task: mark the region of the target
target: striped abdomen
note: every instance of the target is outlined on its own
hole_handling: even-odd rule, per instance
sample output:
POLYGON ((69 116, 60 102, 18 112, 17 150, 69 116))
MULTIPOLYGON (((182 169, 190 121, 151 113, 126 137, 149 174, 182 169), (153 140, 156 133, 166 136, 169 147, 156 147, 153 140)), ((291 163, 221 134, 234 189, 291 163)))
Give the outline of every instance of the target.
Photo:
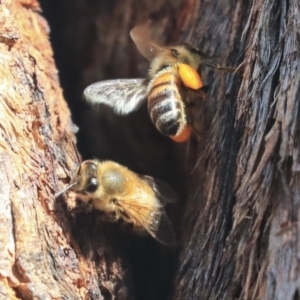
POLYGON ((186 118, 184 106, 180 93, 181 87, 180 79, 176 70, 169 68, 160 71, 154 79, 150 82, 148 90, 148 109, 152 122, 160 132, 168 136, 176 136, 186 127, 186 118))

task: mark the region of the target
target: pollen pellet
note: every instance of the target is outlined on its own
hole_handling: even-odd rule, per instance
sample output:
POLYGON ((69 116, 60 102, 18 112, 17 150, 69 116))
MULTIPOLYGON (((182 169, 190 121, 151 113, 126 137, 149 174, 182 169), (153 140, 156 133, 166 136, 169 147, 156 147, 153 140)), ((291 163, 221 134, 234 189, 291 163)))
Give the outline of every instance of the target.
POLYGON ((188 140, 192 133, 192 127, 189 125, 187 125, 181 132, 181 133, 175 136, 170 136, 170 138, 174 141, 178 143, 180 143, 184 142, 188 140))
POLYGON ((179 75, 184 85, 189 88, 197 90, 203 86, 203 84, 197 70, 186 64, 180 63, 178 63, 178 69, 179 75))

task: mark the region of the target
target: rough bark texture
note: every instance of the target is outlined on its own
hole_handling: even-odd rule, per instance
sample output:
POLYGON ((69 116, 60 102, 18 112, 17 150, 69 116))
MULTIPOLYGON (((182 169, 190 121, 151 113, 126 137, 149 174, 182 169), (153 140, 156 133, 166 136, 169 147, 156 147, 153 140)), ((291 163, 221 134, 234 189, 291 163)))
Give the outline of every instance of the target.
POLYGON ((69 242, 58 223, 54 210, 54 200, 53 193, 60 188, 59 177, 65 177, 69 169, 74 167, 73 149, 68 149, 74 136, 71 130, 70 114, 59 87, 57 73, 52 56, 52 51, 47 37, 48 25, 39 13, 39 4, 35 1, 2 1, 0 7, 0 33, 1 45, 0 53, 1 87, 0 94, 1 130, 0 145, 1 169, 0 174, 1 180, 1 215, 0 252, 1 270, 0 291, 1 299, 57 299, 65 294, 75 295, 80 293, 80 272, 77 259, 71 248, 68 256, 63 249, 69 249, 69 242), (73 265, 69 264, 73 256, 73 265))
POLYGON ((299 300, 300 278, 298 251, 299 205, 299 151, 300 47, 299 43, 300 3, 295 0, 283 1, 255 0, 251 2, 227 0, 180 1, 164 0, 96 1, 80 0, 40 1, 49 22, 61 81, 75 121, 79 128, 79 149, 85 158, 113 159, 126 165, 138 172, 156 176, 168 182, 176 188, 182 200, 170 213, 179 238, 179 247, 174 250, 161 247, 152 239, 131 238, 119 232, 119 227, 100 223, 97 213, 74 216, 68 212, 63 199, 54 200, 53 194, 63 187, 77 161, 70 117, 59 87, 50 46, 47 39, 47 24, 41 16, 36 1, 0 1, 1 120, 0 141, 1 172, 0 295, 5 299, 169 299, 270 299, 299 300), (186 42, 198 47, 220 65, 241 66, 236 74, 213 71, 202 75, 211 78, 207 101, 194 116, 203 120, 205 130, 201 136, 195 134, 188 145, 175 145, 156 131, 143 110, 125 118, 117 118, 107 109, 96 113, 88 109, 81 100, 82 89, 94 81, 110 78, 146 77, 147 62, 138 54, 128 35, 131 28, 149 17, 165 20, 165 40, 171 43, 186 42))
POLYGON ((40 14, 39 4, 35 1, 1 1, 0 8, 0 68, 1 72, 0 109, 1 116, 0 127, 0 169, 1 193, 0 216, 1 221, 0 238, 0 299, 87 299, 90 294, 99 299, 103 293, 99 289, 109 282, 107 289, 113 289, 112 277, 115 285, 125 280, 121 265, 116 259, 108 265, 110 272, 105 271, 105 263, 101 262, 102 271, 96 270, 95 262, 83 257, 80 251, 75 251, 72 245, 71 226, 67 218, 68 214, 58 200, 54 200, 54 193, 63 187, 61 179, 66 180, 78 162, 74 146, 76 142, 72 129, 70 113, 62 95, 48 37, 48 25, 40 14), (99 285, 97 273, 101 274, 101 283, 99 285))
POLYGON ((209 93, 212 100, 211 121, 206 134, 208 138, 200 147, 197 164, 191 176, 191 182, 183 226, 185 232, 174 299, 299 299, 298 225, 299 203, 299 69, 299 1, 254 1, 250 4, 234 1, 202 1, 200 10, 196 11, 198 21, 188 26, 194 25, 194 35, 206 44, 205 36, 214 38, 210 44, 214 54, 222 53, 221 60, 235 66, 242 61, 242 82, 239 72, 235 77, 227 74, 225 83, 217 80, 209 93), (205 35, 201 34, 202 28, 206 29, 205 35))

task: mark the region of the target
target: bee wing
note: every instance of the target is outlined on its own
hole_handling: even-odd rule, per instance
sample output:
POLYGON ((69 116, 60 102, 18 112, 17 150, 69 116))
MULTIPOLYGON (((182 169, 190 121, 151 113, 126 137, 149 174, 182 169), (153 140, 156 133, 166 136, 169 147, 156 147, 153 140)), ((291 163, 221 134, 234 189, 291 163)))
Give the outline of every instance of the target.
POLYGON ((122 201, 119 201, 119 205, 124 209, 125 213, 129 215, 134 221, 143 226, 148 233, 158 241, 163 244, 167 246, 173 246, 176 244, 176 240, 175 235, 173 231, 171 223, 168 218, 163 207, 160 203, 158 199, 155 199, 156 205, 150 207, 148 203, 144 203, 140 201, 133 199, 128 200, 122 199, 122 201))
POLYGON ((163 47, 162 47, 155 43, 151 41, 151 33, 149 29, 149 24, 147 23, 135 27, 130 31, 130 35, 135 44, 139 51, 146 59, 150 61, 156 56, 163 51, 163 47))
POLYGON ((175 191, 167 184, 159 179, 144 175, 140 175, 140 178, 148 183, 151 187, 155 194, 155 195, 162 204, 165 205, 168 203, 176 202, 178 199, 178 197, 175 191))
POLYGON ((94 105, 103 104, 108 105, 113 108, 114 112, 119 115, 125 115, 129 113, 138 109, 147 99, 146 95, 147 93, 147 85, 145 79, 119 79, 113 80, 100 81, 93 84, 89 86, 84 90, 83 94, 86 101, 94 105))

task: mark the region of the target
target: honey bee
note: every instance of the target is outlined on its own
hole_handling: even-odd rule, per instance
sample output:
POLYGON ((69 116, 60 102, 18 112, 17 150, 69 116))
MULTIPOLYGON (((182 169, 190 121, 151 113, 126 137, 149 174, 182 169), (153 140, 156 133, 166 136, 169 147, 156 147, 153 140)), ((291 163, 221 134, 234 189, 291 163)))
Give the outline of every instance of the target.
POLYGON ((148 111, 153 124, 162 134, 168 136, 176 142, 183 142, 187 141, 192 133, 192 118, 186 108, 200 92, 191 94, 191 91, 201 91, 203 84, 199 74, 197 71, 201 64, 221 70, 225 70, 232 71, 232 68, 221 67, 209 61, 203 60, 203 54, 197 49, 189 45, 185 44, 167 47, 163 47, 151 41, 149 37, 149 31, 148 24, 135 27, 131 30, 130 35, 141 54, 151 62, 147 79, 125 79, 109 80, 97 82, 87 87, 84 91, 84 97, 90 104, 105 104, 111 106, 116 114, 125 115, 137 109, 148 100, 148 111))
POLYGON ((109 221, 121 221, 132 226, 135 231, 142 234, 148 233, 158 241, 167 246, 174 246, 176 242, 172 226, 164 210, 164 205, 175 201, 177 197, 173 189, 163 182, 150 176, 144 176, 136 174, 120 164, 110 161, 86 160, 78 168, 68 187, 55 196, 57 196, 68 190, 75 192, 79 198, 93 209, 99 210, 105 213, 109 221))

